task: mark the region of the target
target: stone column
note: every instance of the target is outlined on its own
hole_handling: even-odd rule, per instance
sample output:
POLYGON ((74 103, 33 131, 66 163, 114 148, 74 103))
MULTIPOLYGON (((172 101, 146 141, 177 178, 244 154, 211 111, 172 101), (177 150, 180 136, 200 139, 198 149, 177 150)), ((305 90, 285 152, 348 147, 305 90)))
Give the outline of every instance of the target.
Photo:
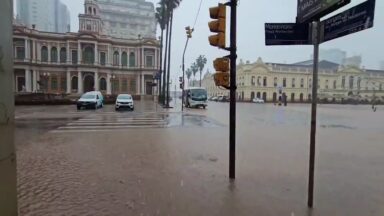
POLYGON ((71 79, 70 72, 68 69, 66 72, 67 87, 66 93, 69 94, 71 93, 71 86, 72 88, 71 83, 71 79))
POLYGON ((66 63, 69 64, 71 63, 71 59, 70 56, 71 52, 69 44, 69 42, 67 42, 66 50, 67 50, 66 56, 67 60, 66 58, 66 63))
POLYGON ((119 50, 119 68, 122 68, 122 51, 120 47, 119 50))
POLYGON ((140 90, 141 83, 140 80, 140 74, 137 74, 137 78, 135 79, 137 79, 136 84, 136 93, 137 95, 141 95, 140 90))
POLYGON ((83 84, 82 75, 81 71, 78 71, 78 94, 82 94, 83 92, 83 84))
POLYGON ((107 95, 111 95, 111 75, 109 72, 107 75, 107 81, 106 79, 107 85, 107 95))
POLYGON ((82 55, 81 44, 82 43, 78 42, 78 64, 81 64, 82 62, 82 58, 81 60, 82 55))
POLYGON ((51 62, 51 45, 49 45, 47 46, 48 52, 48 64, 52 63, 51 62))
POLYGON ((145 59, 144 50, 144 46, 141 50, 141 68, 144 68, 145 66, 145 59))
POLYGON ((32 91, 35 92, 37 91, 37 71, 33 70, 33 82, 32 87, 33 85, 32 91))
POLYGON ((28 49, 29 51, 28 46, 28 40, 29 39, 25 38, 25 46, 24 44, 25 52, 25 59, 23 60, 27 61, 29 58, 29 54, 28 49))
POLYGON ((145 78, 144 74, 141 74, 141 95, 145 95, 145 79, 143 78, 145 78))
POLYGON ((95 60, 95 64, 98 65, 99 64, 99 60, 98 55, 99 57, 98 48, 98 44, 96 41, 95 46, 95 58, 94 56, 95 60))
POLYGON ((94 77, 94 85, 95 91, 99 91, 99 75, 97 71, 96 70, 94 77))
POLYGON ((26 92, 30 92, 32 91, 31 84, 31 71, 27 69, 25 71, 25 86, 26 92))

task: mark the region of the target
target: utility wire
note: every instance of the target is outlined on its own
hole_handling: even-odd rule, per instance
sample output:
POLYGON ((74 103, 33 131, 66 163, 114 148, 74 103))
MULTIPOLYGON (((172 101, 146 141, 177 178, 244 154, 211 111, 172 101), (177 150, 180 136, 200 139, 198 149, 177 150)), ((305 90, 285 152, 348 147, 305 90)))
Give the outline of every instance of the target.
POLYGON ((193 29, 195 28, 196 23, 199 16, 202 4, 202 1, 204 0, 201 0, 199 6, 197 14, 194 22, 193 29))

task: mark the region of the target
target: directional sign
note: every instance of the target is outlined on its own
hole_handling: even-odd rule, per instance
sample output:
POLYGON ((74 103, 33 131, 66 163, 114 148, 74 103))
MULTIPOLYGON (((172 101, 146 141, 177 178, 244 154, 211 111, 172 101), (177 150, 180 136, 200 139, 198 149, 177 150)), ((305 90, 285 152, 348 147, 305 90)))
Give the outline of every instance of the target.
POLYGON ((284 23, 265 23, 265 33, 266 45, 311 45, 311 34, 309 24, 284 23))
POLYGON ((375 0, 369 0, 346 11, 336 15, 326 20, 321 23, 321 36, 320 41, 322 42, 329 41, 341 37, 373 27, 374 16, 375 6, 375 0))
POLYGON ((350 3, 352 1, 350 0, 298 0, 297 18, 297 22, 299 23, 310 22, 320 18, 346 5, 350 3))

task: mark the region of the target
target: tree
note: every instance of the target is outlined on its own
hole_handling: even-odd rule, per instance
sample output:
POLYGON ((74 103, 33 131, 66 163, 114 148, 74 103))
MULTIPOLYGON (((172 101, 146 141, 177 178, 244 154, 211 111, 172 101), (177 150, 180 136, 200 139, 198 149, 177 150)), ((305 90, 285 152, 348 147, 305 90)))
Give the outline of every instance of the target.
POLYGON ((204 55, 200 55, 197 59, 196 62, 196 66, 197 64, 198 69, 200 72, 200 81, 199 83, 201 88, 202 72, 207 62, 207 61, 206 57, 204 55))
MULTIPOLYGON (((162 94, 164 94, 162 90, 162 76, 164 76, 164 74, 162 70, 163 52, 163 43, 164 39, 163 34, 167 24, 167 17, 165 14, 165 10, 166 10, 165 6, 161 1, 159 4, 160 6, 156 8, 156 15, 155 13, 156 19, 161 29, 161 33, 160 42, 161 40, 160 47, 160 59, 159 70, 160 74, 159 85, 158 87, 159 91, 160 101, 163 101, 164 95, 162 94)), ((164 83, 163 83, 164 85, 166 84, 164 83)))
POLYGON ((192 75, 192 71, 191 68, 188 68, 186 71, 186 75, 188 80, 188 84, 191 83, 189 82, 192 75))
POLYGON ((194 87, 195 78, 196 74, 199 70, 199 68, 196 62, 195 62, 191 65, 191 69, 194 77, 193 85, 194 87))

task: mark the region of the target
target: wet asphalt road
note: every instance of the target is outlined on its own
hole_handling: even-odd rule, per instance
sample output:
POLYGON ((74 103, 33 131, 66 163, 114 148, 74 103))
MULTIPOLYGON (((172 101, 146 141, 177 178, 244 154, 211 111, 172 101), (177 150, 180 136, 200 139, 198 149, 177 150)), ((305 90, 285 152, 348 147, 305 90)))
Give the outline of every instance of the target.
POLYGON ((228 103, 210 103, 207 110, 190 109, 181 115, 179 105, 170 111, 164 110, 150 102, 136 104, 135 112, 115 112, 112 106, 97 110, 76 111, 74 106, 42 107, 16 107, 16 136, 18 163, 19 205, 20 215, 222 215, 357 215, 384 215, 384 107, 379 107, 375 113, 367 106, 319 105, 319 113, 315 183, 315 208, 310 212, 306 207, 310 110, 308 105, 290 105, 286 107, 279 107, 268 104, 239 104, 237 127, 237 180, 233 183, 228 182, 228 103))

